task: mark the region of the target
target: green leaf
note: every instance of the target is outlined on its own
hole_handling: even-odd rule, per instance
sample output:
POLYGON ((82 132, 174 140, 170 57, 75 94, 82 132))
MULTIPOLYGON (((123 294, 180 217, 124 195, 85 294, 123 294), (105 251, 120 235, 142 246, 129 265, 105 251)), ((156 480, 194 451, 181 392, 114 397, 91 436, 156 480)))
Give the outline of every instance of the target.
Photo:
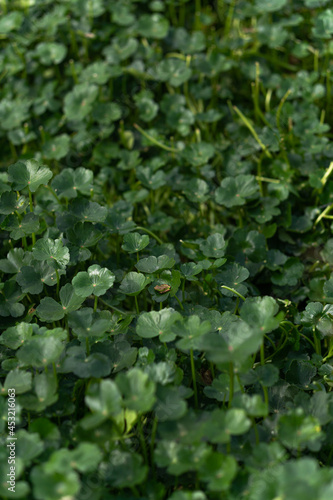
POLYGON ((245 175, 241 174, 234 177, 227 177, 223 179, 219 188, 215 192, 215 199, 218 204, 223 205, 228 208, 244 205, 249 198, 251 199, 257 196, 259 189, 257 181, 253 175, 245 175))
POLYGON ((59 160, 67 155, 69 151, 70 143, 70 137, 66 134, 62 134, 45 142, 42 149, 43 157, 47 159, 52 159, 59 160))
POLYGON ((67 53, 67 49, 65 45, 58 43, 51 42, 47 43, 48 42, 42 42, 37 45, 36 49, 36 53, 41 63, 48 66, 53 65, 57 65, 62 62, 65 57, 67 53))
POLYGON ((65 347, 61 340, 51 335, 47 337, 36 336, 26 341, 22 347, 17 352, 16 356, 22 365, 27 366, 31 366, 37 368, 46 366, 51 363, 55 363, 59 358, 65 347))
POLYGON ((233 362, 240 363, 246 359, 251 354, 255 353, 259 348, 263 338, 264 333, 258 328, 253 329, 241 319, 230 323, 227 330, 221 332, 221 334, 208 334, 200 338, 198 348, 206 351, 208 359, 213 362, 218 363, 233 362))
POLYGON ((59 500, 61 497, 57 494, 54 493, 60 490, 62 497, 74 497, 80 489, 79 475, 75 472, 71 470, 67 470, 65 474, 53 473, 48 473, 45 469, 45 464, 33 467, 30 475, 33 486, 34 496, 39 500, 59 500))
POLYGON ((147 284, 151 281, 150 278, 146 277, 141 273, 129 272, 122 281, 119 290, 123 294, 132 296, 137 295, 145 288, 147 284))
POLYGON ((188 200, 192 202, 201 203, 205 202, 209 197, 208 193, 209 189, 207 182, 201 179, 193 178, 186 184, 186 186, 184 189, 184 193, 188 200))
POLYGON ((284 316, 283 312, 278 313, 279 307, 275 299, 271 297, 266 296, 262 297, 247 298, 243 304, 241 309, 240 316, 253 330, 258 329, 264 334, 268 333, 278 328, 281 321, 283 320, 284 316))
POLYGON ((251 417, 267 417, 268 413, 268 407, 259 394, 255 394, 251 396, 247 394, 238 394, 233 401, 233 405, 234 405, 245 410, 247 415, 251 417))
POLYGON ((0 294, 0 316, 6 317, 11 316, 15 318, 21 316, 24 312, 25 308, 26 307, 22 304, 18 301, 24 299, 24 295, 21 290, 21 289, 16 282, 12 280, 9 280, 4 283, 4 286, 0 294))
POLYGON ((175 322, 181 320, 181 315, 172 308, 166 308, 159 311, 152 311, 143 313, 139 316, 136 328, 136 333, 143 338, 153 338, 158 336, 162 342, 168 342, 172 341, 177 337, 173 330, 175 322))
POLYGON ((83 194, 90 195, 90 193, 93 188, 93 171, 80 167, 74 170, 70 168, 66 168, 59 174, 55 176, 52 182, 52 187, 57 194, 60 199, 65 198, 69 199, 76 198, 78 193, 79 192, 83 194))
POLYGON ((188 262, 190 263, 181 264, 180 268, 181 272, 186 279, 186 280, 193 281, 199 279, 195 276, 198 274, 202 271, 202 267, 200 264, 196 264, 192 262, 188 262))
POLYGON ((80 310, 71 312, 68 317, 68 323, 70 327, 78 337, 98 337, 100 336, 111 328, 111 315, 109 311, 94 312, 92 308, 81 308, 80 310))
POLYGON ((7 375, 5 380, 4 387, 6 390, 14 388, 16 394, 20 394, 24 393, 28 391, 32 388, 32 375, 30 372, 21 370, 18 368, 10 371, 7 375))
POLYGON ((318 302, 310 302, 306 307, 304 312, 301 313, 301 323, 307 326, 311 326, 316 328, 322 335, 327 336, 332 336, 333 332, 333 306, 328 304, 324 306, 318 302))
POLYGON ((194 167, 198 167, 207 163, 214 156, 215 150, 214 146, 209 143, 203 142, 188 145, 182 152, 183 158, 194 167))
POLYGON ((108 464, 105 472, 105 476, 108 482, 115 488, 133 487, 143 482, 147 476, 148 472, 148 465, 142 465, 143 460, 142 456, 137 453, 122 451, 118 449, 113 449, 110 454, 108 464))
POLYGON ((51 297, 44 297, 36 309, 36 312, 42 321, 52 322, 57 321, 63 318, 65 314, 63 307, 51 297))
POLYGON ((71 203, 70 210, 71 215, 83 221, 92 222, 102 222, 105 220, 107 213, 107 208, 104 206, 102 206, 96 202, 92 202, 81 198, 77 198, 71 203))
POLYGON ((101 414, 105 419, 108 417, 114 417, 120 414, 122 409, 122 398, 120 392, 116 383, 112 380, 103 380, 98 383, 97 382, 90 384, 85 397, 85 403, 93 413, 101 414))
POLYGON ((236 475, 237 469, 237 463, 234 457, 230 456, 226 456, 220 453, 212 452, 206 459, 199 471, 199 475, 200 479, 206 482, 209 490, 219 492, 227 490, 236 475))
POLYGON ((98 265, 94 265, 89 267, 87 271, 80 272, 73 278, 72 282, 75 292, 79 297, 83 297, 85 298, 92 294, 96 296, 100 296, 105 294, 108 289, 112 287, 115 279, 115 275, 110 271, 106 268, 102 268, 98 265))
POLYGON ((133 253, 138 252, 144 249, 149 243, 149 237, 146 235, 142 235, 138 233, 134 232, 135 233, 128 233, 124 235, 124 241, 122 247, 122 249, 129 253, 133 253))
POLYGON ((150 274, 154 273, 159 270, 167 269, 173 267, 175 263, 175 260, 167 255, 161 255, 158 257, 152 256, 145 258, 139 260, 135 266, 139 272, 150 274))
POLYGON ((189 80, 192 74, 192 70, 187 66, 185 61, 178 59, 173 58, 169 58, 161 61, 157 66, 155 71, 157 79, 164 82, 168 82, 172 87, 178 87, 183 84, 189 80))
POLYGON ((24 16, 22 12, 17 11, 13 11, 9 13, 5 15, 4 16, 4 12, 0 21, 0 32, 2 35, 6 35, 6 34, 11 32, 12 31, 17 31, 20 27, 24 19, 24 16))
POLYGON ((85 120, 84 119, 92 110, 93 104, 97 97, 98 93, 98 87, 95 85, 87 83, 83 83, 81 84, 75 85, 72 91, 66 94, 64 101, 64 112, 68 120, 75 121, 85 120))
POLYGON ((68 283, 60 289, 60 296, 61 304, 60 304, 50 297, 44 297, 35 311, 42 321, 50 322, 60 320, 67 314, 78 309, 84 300, 84 298, 76 295, 74 288, 70 283, 68 283))
POLYGON ((123 397, 124 406, 129 409, 139 412, 147 412, 151 410, 156 399, 155 393, 156 391, 156 386, 146 373, 137 368, 133 368, 125 373, 119 373, 116 379, 116 383, 123 397))
POLYGON ((111 371, 111 366, 108 357, 101 353, 93 353, 87 356, 84 347, 74 346, 67 349, 66 356, 62 361, 59 371, 63 373, 67 373, 72 372, 80 378, 89 378, 93 377, 98 378, 105 377, 109 375, 111 371))
POLYGON ((225 252, 227 245, 222 234, 216 233, 209 236, 205 241, 200 244, 200 249, 206 257, 219 258, 223 256, 225 252))
MULTIPOLYGON (((238 292, 243 296, 247 294, 247 286, 242 283, 244 281, 248 278, 250 274, 248 270, 236 263, 226 265, 216 276, 215 279, 218 284, 226 286, 232 288, 238 292)), ((221 288, 222 294, 229 297, 235 297, 235 294, 229 290, 221 288)))
MULTIPOLYGON (((211 385, 204 387, 204 393, 207 397, 215 399, 222 402, 229 402, 230 386, 230 378, 229 374, 220 374, 218 377, 214 378, 211 385)), ((234 385, 234 392, 236 393, 240 391, 240 386, 236 378, 234 385)))
POLYGON ((21 268, 25 265, 29 265, 31 260, 31 253, 25 251, 21 248, 14 248, 8 252, 6 259, 0 259, 0 270, 6 273, 11 274, 15 274, 19 272, 21 268))
POLYGON ((287 0, 256 0, 255 5, 257 12, 261 14, 265 12, 273 12, 277 11, 281 9, 287 4, 287 0))
POLYGON ((155 454, 157 465, 160 467, 167 467, 167 473, 178 476, 187 472, 200 469, 205 459, 209 453, 209 449, 205 443, 188 445, 184 445, 173 440, 171 441, 159 441, 155 454))
POLYGON ((33 330, 32 325, 28 323, 20 322, 14 327, 7 328, 2 334, 0 338, 0 343, 10 348, 11 349, 15 350, 23 345, 25 341, 30 339, 33 334, 33 330))
POLYGON ((159 14, 144 14, 139 18, 137 26, 137 30, 140 35, 147 38, 162 39, 166 37, 169 27, 169 23, 166 18, 159 14))
POLYGON ((98 465, 101 460, 102 455, 97 445, 92 443, 81 442, 74 450, 62 449, 55 451, 50 457, 45 467, 48 473, 65 473, 72 468, 77 470, 83 473, 93 471, 98 465))
MULTIPOLYGON (((187 405, 182 394, 181 393, 180 388, 173 386, 168 385, 164 387, 158 385, 156 394, 157 400, 155 404, 154 409, 156 416, 160 422, 169 421, 174 421, 179 419, 185 415, 187 410, 187 405)), ((189 395, 190 395, 194 392, 192 390, 189 395)))
POLYGON ((320 424, 317 418, 310 416, 305 416, 303 411, 300 407, 294 410, 290 410, 287 414, 280 416, 278 424, 278 437, 285 446, 290 449, 303 449, 309 446, 313 442, 320 440, 323 436, 320 424))
POLYGON ((85 67, 80 76, 80 82, 85 83, 102 85, 106 84, 112 75, 111 67, 105 62, 97 61, 85 67))
POLYGON ((25 215, 21 221, 16 215, 11 215, 7 216, 3 223, 1 224, 1 228, 5 230, 10 231, 10 237, 16 240, 23 237, 28 236, 35 232, 39 230, 39 217, 33 213, 29 212, 29 213, 25 215))
POLYGON ((52 173, 50 169, 46 166, 42 164, 37 160, 31 159, 33 160, 21 160, 14 164, 8 167, 8 171, 9 177, 9 181, 13 183, 13 189, 19 191, 23 190, 24 188, 28 186, 31 192, 35 192, 40 185, 42 184, 46 185, 52 177, 52 173))
POLYGON ((17 433, 17 438, 18 442, 17 445, 17 454, 18 458, 24 460, 25 464, 29 464, 45 450, 45 446, 38 433, 33 433, 28 431, 24 429, 20 429, 17 433))
POLYGON ((23 196, 17 199, 17 194, 12 191, 2 193, 0 201, 0 214, 6 214, 4 215, 14 214, 15 210, 16 212, 21 213, 27 208, 29 201, 23 196))
POLYGON ((103 235, 99 229, 93 224, 89 222, 77 222, 73 227, 69 228, 66 234, 68 241, 72 244, 82 249, 89 248, 96 245, 103 235))
POLYGON ((315 17, 314 22, 314 26, 312 30, 315 37, 323 39, 331 39, 333 32, 333 9, 326 9, 315 17))
POLYGON ((233 408, 226 411, 218 409, 216 409, 209 413, 207 420, 205 422, 205 437, 213 443, 229 443, 232 435, 240 435, 246 433, 249 429, 251 425, 250 419, 248 419, 244 410, 237 408, 233 408))
MULTIPOLYGON (((24 293, 38 294, 42 292, 44 283, 49 286, 56 285, 57 281, 55 269, 51 267, 44 261, 33 261, 31 266, 23 266, 18 273, 16 277, 16 281, 21 287, 24 293)), ((58 274, 62 274, 61 269, 58 274)))
POLYGON ((69 252, 67 247, 63 245, 62 241, 60 239, 52 240, 49 238, 46 239, 42 238, 37 241, 33 248, 33 256, 35 260, 45 262, 55 268, 65 268, 69 262, 70 258, 69 252))
POLYGON ((303 264, 299 260, 297 257, 290 257, 285 263, 281 272, 276 272, 272 274, 271 280, 274 284, 282 286, 295 286, 301 278, 303 274, 305 268, 303 264))
POLYGON ((193 315, 186 319, 186 321, 181 324, 178 323, 173 330, 181 340, 177 341, 176 345, 178 348, 183 350, 196 349, 200 348, 201 345, 200 340, 203 336, 212 330, 211 325, 209 321, 205 321, 201 322, 199 316, 193 315))

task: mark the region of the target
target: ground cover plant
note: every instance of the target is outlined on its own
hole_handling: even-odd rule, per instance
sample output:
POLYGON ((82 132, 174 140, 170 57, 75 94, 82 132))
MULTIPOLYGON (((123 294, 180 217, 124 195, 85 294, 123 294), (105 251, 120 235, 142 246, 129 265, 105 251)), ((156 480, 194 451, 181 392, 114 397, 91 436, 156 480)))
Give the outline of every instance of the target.
POLYGON ((333 230, 332 62, 333 9, 330 0, 220 0, 216 1, 158 0, 0 0, 0 129, 1 153, 0 190, 0 324, 1 498, 48 500, 91 499, 220 500, 330 500, 333 495, 333 230), (9 490, 9 450, 7 442, 15 434, 15 487, 9 490), (9 417, 13 390, 15 394, 15 419, 9 417))

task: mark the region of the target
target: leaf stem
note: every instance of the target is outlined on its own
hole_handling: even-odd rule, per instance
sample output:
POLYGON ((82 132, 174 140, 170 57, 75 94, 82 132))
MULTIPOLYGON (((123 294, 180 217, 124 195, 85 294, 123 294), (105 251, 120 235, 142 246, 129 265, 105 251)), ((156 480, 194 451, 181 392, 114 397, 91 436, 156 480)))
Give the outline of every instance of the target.
POLYGON ((239 293, 239 292, 232 288, 225 285, 222 285, 221 288, 226 289, 234 293, 244 301, 246 300, 244 296, 239 293))
POLYGON ((163 244, 163 241, 155 234, 151 231, 146 228, 145 228, 141 226, 137 226, 136 229, 140 230, 145 232, 151 236, 161 245, 163 244))
POLYGON ((195 404, 195 408, 198 409, 198 400, 197 387, 196 380, 195 365, 194 360, 193 349, 190 349, 190 354, 191 368, 193 385, 194 395, 195 404))
POLYGON ((233 362, 230 362, 229 365, 229 380, 230 378, 229 385, 229 395, 228 408, 230 408, 231 407, 234 394, 234 367, 233 362))
POLYGON ((138 125, 135 123, 132 125, 147 139, 157 146, 167 151, 175 153, 179 153, 181 151, 178 149, 172 148, 168 146, 165 145, 159 141, 154 138, 146 132, 138 125))
POLYGON ((138 428, 139 438, 141 446, 142 451, 144 458, 145 463, 148 464, 149 462, 147 448, 145 439, 144 435, 143 430, 141 419, 141 415, 139 415, 137 424, 138 428))
POLYGON ((97 310, 98 300, 98 296, 95 296, 94 299, 94 312, 98 311, 97 310))
POLYGON ((174 295, 174 296, 178 303, 181 309, 184 310, 184 308, 181 302, 177 296, 178 295, 174 295))
POLYGON ((134 296, 135 302, 136 312, 138 316, 140 313, 140 312, 138 304, 137 295, 134 296))
POLYGON ((319 215, 314 223, 314 227, 320 222, 322 218, 326 216, 329 211, 333 208, 333 204, 329 205, 328 205, 323 212, 319 215))
POLYGON ((268 150, 265 144, 262 142, 254 128, 250 122, 245 116, 238 108, 237 106, 233 106, 233 108, 244 124, 249 130, 257 142, 265 153, 268 158, 272 159, 272 155, 271 154, 268 150))
POLYGON ((58 298, 59 298, 59 293, 60 283, 60 279, 59 274, 57 269, 55 269, 55 270, 57 281, 56 293, 58 298))

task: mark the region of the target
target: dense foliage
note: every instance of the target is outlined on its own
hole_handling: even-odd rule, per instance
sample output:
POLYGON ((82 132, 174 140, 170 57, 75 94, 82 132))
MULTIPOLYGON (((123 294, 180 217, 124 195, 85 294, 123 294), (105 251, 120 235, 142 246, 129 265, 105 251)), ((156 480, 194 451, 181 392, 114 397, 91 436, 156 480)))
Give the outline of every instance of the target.
POLYGON ((332 100, 333 10, 330 0, 195 0, 0 0, 0 139, 1 143, 0 202, 1 244, 0 257, 1 374, 0 423, 2 447, 0 451, 0 497, 44 500, 87 499, 211 500, 330 500, 333 496, 333 246, 333 185, 332 100), (7 393, 13 387, 16 393, 16 492, 8 492, 7 393))

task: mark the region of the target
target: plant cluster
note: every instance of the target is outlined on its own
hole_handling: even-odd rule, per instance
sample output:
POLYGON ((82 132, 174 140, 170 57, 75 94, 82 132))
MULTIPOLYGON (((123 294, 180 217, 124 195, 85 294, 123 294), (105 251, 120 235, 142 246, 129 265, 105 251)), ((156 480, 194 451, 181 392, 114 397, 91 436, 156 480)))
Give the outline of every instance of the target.
POLYGON ((332 62, 333 11, 330 0, 195 0, 117 0, 0 0, 0 138, 2 149, 0 180, 0 266, 1 366, 0 371, 1 497, 31 500, 223 500, 327 500, 333 497, 333 230, 332 62), (17 444, 15 492, 8 492, 7 394, 14 387, 16 395, 16 428, 17 444))

